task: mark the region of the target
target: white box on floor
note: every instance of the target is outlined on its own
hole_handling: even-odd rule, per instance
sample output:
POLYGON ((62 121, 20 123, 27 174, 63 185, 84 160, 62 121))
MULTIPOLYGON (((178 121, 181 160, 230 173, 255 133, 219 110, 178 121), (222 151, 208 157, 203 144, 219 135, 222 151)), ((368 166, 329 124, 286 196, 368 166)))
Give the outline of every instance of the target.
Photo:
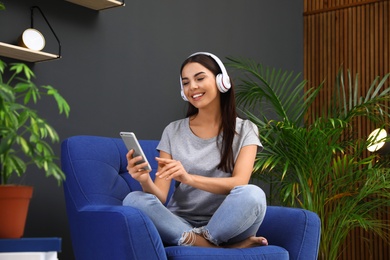
POLYGON ((5 253, 0 253, 0 260, 58 260, 57 253, 58 252, 9 252, 5 253))

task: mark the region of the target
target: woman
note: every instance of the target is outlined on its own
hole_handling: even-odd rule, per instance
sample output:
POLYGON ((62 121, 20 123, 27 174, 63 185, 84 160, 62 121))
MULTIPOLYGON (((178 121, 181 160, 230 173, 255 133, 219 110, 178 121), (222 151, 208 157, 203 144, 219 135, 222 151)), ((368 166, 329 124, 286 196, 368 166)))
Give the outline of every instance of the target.
POLYGON ((180 73, 181 93, 184 100, 189 102, 187 117, 169 124, 165 129, 158 147, 160 155, 157 159, 159 165, 154 182, 148 172, 142 169, 147 163, 136 164, 142 157, 134 157, 131 149, 127 155, 129 174, 142 185, 143 192, 131 192, 124 200, 123 204, 138 208, 151 218, 165 244, 178 245, 212 247, 227 247, 242 248, 269 244, 265 238, 255 236, 265 214, 266 202, 264 192, 257 186, 248 184, 258 148, 262 149, 256 126, 249 121, 238 118, 236 114, 234 91, 223 63, 214 54, 202 52, 193 54, 183 62, 180 73), (175 181, 175 190, 166 208, 164 204, 167 200, 171 181, 175 181))

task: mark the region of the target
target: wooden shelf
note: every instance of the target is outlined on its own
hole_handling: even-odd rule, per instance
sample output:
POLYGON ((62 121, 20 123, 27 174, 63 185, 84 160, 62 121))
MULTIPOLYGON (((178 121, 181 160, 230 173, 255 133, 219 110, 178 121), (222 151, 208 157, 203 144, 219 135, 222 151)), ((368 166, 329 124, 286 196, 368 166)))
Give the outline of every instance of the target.
POLYGON ((29 62, 38 62, 51 60, 61 58, 57 55, 48 53, 40 51, 37 51, 31 50, 27 48, 0 42, 0 56, 2 56, 29 62))
POLYGON ((115 7, 124 6, 124 2, 115 0, 65 0, 67 1, 76 4, 92 9, 97 10, 101 10, 115 7))

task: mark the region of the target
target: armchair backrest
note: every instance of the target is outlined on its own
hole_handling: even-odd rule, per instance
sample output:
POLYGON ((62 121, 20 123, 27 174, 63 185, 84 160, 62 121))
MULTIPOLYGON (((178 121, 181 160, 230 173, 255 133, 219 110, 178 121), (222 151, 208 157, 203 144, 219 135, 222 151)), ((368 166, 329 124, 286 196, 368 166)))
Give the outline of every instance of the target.
MULTIPOLYGON (((61 151, 61 158, 62 168, 66 175, 66 180, 64 183, 64 191, 67 198, 67 203, 72 200, 74 209, 77 210, 87 205, 121 205, 124 198, 130 191, 141 190, 141 187, 138 182, 131 178, 126 169, 127 165, 126 155, 127 150, 123 142, 120 138, 114 138, 94 136, 75 136, 67 139, 62 142, 61 151)), ((150 163, 153 170, 151 174, 153 178, 157 168, 157 163, 154 158, 159 155, 156 149, 158 142, 157 140, 140 140, 141 145, 147 158, 150 163)))

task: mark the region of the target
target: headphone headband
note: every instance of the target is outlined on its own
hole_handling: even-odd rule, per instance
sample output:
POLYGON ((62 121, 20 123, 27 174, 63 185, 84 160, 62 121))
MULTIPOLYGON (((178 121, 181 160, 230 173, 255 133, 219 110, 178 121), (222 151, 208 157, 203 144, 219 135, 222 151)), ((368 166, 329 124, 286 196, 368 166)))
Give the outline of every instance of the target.
MULTIPOLYGON (((187 59, 194 56, 199 55, 205 55, 211 57, 217 64, 221 70, 221 74, 216 75, 216 83, 218 88, 221 93, 224 93, 228 91, 231 87, 230 79, 228 75, 227 71, 224 65, 220 59, 215 55, 211 53, 207 52, 196 52, 187 57, 187 59)), ((188 101, 184 93, 181 75, 180 76, 181 94, 182 98, 186 101, 188 101)))
POLYGON ((209 56, 214 60, 215 60, 218 65, 220 68, 223 75, 228 75, 227 71, 222 61, 215 55, 211 53, 207 52, 197 52, 193 54, 188 57, 188 58, 198 55, 204 55, 209 56))

